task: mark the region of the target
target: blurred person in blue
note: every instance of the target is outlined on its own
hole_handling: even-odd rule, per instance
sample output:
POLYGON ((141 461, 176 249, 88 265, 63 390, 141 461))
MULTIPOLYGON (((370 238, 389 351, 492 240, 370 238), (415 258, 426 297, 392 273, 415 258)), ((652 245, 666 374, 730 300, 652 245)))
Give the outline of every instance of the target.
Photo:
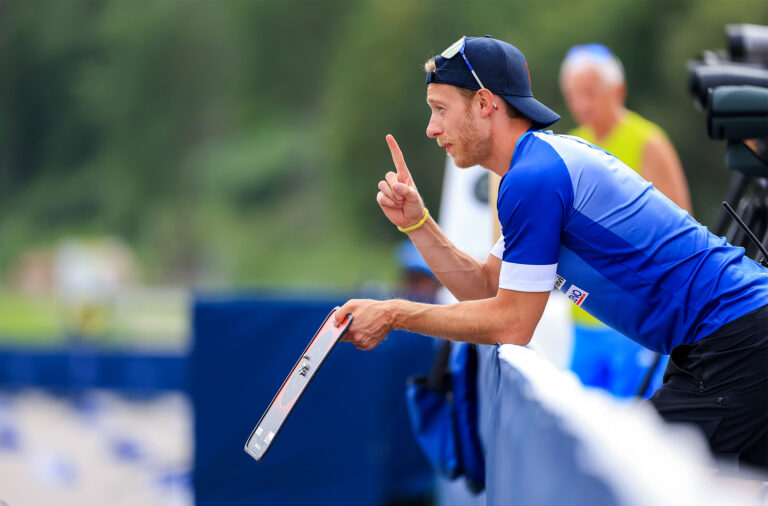
MULTIPOLYGON (((657 125, 626 108, 627 87, 622 63, 605 45, 594 43, 573 46, 567 53, 560 69, 560 86, 567 106, 578 126, 569 132, 611 153, 651 183, 680 207, 691 213, 688 185, 679 159, 665 132, 657 125)), ((650 351, 605 325, 575 304, 572 312, 574 324, 574 348, 571 368, 586 385, 601 387, 619 396, 648 395, 661 384, 661 374, 656 374, 650 388, 646 388, 646 374, 655 374, 650 368, 658 369, 667 362, 650 351)))
POLYGON ((397 260, 401 270, 400 290, 405 299, 418 302, 436 303, 438 292, 442 285, 432 272, 424 259, 412 242, 406 240, 398 244, 396 251, 397 260))
POLYGON ((452 157, 457 167, 482 166, 502 177, 497 204, 503 235, 482 262, 456 249, 430 216, 394 137, 386 136, 397 172, 388 172, 378 186, 377 202, 388 219, 411 239, 437 277, 460 301, 451 305, 434 305, 401 300, 349 300, 336 314, 339 321, 348 313, 355 317, 344 339, 363 351, 374 348, 393 328, 481 345, 528 344, 554 286, 571 301, 616 330, 655 352, 672 355, 662 385, 649 400, 666 421, 696 424, 706 438, 714 454, 742 464, 768 468, 768 270, 710 232, 616 157, 576 137, 556 135, 544 130, 560 117, 533 97, 529 69, 523 54, 511 44, 488 37, 464 37, 425 64, 428 104, 431 112, 426 133, 452 157))

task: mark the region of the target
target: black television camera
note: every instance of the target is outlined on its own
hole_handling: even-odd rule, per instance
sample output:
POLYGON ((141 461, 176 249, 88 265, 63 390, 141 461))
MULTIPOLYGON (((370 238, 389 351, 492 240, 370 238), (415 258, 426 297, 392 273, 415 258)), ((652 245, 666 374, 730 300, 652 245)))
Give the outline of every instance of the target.
POLYGON ((731 244, 744 247, 750 257, 761 257, 761 263, 768 266, 768 163, 768 27, 764 26, 742 24, 726 26, 728 51, 705 51, 700 60, 688 62, 690 92, 694 98, 696 105, 707 111, 707 131, 710 138, 727 141, 725 166, 734 173, 723 204, 725 208, 713 230, 718 235, 724 235, 731 244), (729 216, 735 218, 735 223, 730 223, 729 216))

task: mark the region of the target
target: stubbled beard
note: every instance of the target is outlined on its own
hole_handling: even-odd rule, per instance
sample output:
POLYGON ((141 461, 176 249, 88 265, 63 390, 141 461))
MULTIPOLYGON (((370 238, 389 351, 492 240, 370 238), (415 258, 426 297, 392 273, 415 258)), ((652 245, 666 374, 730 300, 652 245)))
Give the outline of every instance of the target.
POLYGON ((490 158, 492 151, 492 138, 489 136, 483 136, 478 127, 476 120, 471 117, 469 112, 465 119, 457 129, 457 133, 454 138, 450 139, 444 138, 436 140, 441 147, 447 144, 452 144, 452 149, 450 155, 453 159, 455 165, 460 168, 466 168, 478 165, 482 165, 490 158))

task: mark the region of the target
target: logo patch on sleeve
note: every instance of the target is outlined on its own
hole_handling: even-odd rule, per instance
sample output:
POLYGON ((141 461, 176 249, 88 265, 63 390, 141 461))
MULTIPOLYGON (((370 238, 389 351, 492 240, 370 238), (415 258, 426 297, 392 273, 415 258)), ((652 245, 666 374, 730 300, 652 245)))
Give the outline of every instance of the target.
POLYGON ((574 285, 573 284, 566 293, 566 295, 572 302, 578 306, 581 306, 589 294, 589 293, 579 288, 574 285))
POLYGON ((561 276, 556 274, 556 278, 554 286, 554 288, 559 290, 562 287, 566 280, 562 277, 561 276))

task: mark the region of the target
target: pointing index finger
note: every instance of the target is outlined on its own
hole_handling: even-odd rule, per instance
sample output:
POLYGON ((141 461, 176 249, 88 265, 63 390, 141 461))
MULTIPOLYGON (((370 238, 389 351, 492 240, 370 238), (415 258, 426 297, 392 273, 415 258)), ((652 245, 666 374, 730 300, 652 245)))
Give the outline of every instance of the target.
POLYGON ((392 135, 388 133, 386 140, 390 150, 393 161, 397 171, 398 180, 403 183, 410 184, 412 180, 411 176, 406 164, 402 153, 396 141, 392 135))

